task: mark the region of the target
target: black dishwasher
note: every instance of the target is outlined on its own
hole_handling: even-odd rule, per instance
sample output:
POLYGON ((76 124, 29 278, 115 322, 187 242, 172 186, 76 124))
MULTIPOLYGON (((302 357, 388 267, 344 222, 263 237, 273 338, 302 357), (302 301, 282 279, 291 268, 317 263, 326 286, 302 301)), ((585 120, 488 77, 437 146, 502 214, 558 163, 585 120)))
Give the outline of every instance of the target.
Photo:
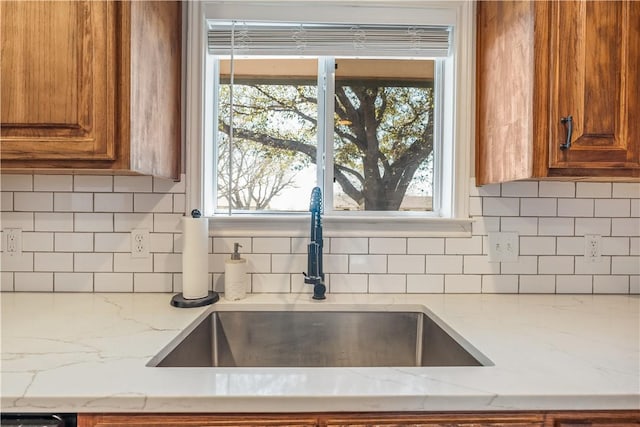
POLYGON ((0 427, 77 427, 77 418, 76 414, 10 414, 2 413, 0 420, 0 427))

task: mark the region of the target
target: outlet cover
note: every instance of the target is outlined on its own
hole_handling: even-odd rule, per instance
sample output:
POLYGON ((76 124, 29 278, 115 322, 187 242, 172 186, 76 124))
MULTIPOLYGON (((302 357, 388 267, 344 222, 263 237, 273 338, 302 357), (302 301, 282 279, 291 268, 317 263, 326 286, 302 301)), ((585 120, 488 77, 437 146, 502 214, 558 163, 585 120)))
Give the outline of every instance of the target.
POLYGON ((488 234, 489 242, 489 246, 488 250, 489 262, 517 262, 519 253, 519 236, 517 232, 493 232, 488 234))
POLYGON ((22 252, 22 228, 7 228, 3 230, 4 242, 4 251, 11 256, 19 256, 22 252))
POLYGON ((149 231, 145 229, 135 229, 131 231, 131 258, 149 258, 149 231))
POLYGON ((601 261, 601 235, 585 235, 585 261, 589 263, 596 263, 601 261))

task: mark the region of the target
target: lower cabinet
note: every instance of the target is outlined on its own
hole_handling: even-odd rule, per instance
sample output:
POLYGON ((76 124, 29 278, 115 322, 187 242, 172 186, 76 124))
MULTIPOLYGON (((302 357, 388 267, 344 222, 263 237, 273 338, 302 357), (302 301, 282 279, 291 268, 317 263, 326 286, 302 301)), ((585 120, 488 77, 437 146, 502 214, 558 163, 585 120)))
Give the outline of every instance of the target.
POLYGON ((78 414, 78 427, 178 427, 182 426, 215 427, 255 427, 263 426, 288 427, 509 427, 640 427, 640 411, 573 411, 569 412, 514 412, 492 413, 335 413, 303 414, 125 414, 78 414))

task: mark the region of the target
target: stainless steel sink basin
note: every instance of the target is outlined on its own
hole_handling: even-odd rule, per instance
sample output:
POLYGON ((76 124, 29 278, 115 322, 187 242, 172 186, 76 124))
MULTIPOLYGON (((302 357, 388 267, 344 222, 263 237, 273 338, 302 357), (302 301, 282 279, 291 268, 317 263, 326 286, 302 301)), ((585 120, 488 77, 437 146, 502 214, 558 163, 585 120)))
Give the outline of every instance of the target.
POLYGON ((439 320, 420 311, 216 311, 212 310, 192 324, 149 362, 147 366, 168 367, 338 367, 431 366, 476 366, 491 365, 490 361, 461 337, 439 320))

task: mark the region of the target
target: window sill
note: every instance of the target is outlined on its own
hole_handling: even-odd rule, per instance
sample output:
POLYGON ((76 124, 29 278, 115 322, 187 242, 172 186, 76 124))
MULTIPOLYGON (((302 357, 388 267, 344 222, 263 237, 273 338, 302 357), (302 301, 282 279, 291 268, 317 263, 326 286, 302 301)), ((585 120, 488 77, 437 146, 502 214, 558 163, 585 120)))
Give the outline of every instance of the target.
MULTIPOLYGON (((407 217, 403 218, 363 217, 329 216, 323 218, 324 230, 324 237, 470 237, 472 219, 427 218, 407 217)), ((211 236, 232 237, 242 236, 259 237, 269 236, 288 237, 304 237, 309 235, 310 219, 309 215, 282 215, 270 217, 259 215, 235 216, 214 216, 209 218, 209 231, 211 236)))

